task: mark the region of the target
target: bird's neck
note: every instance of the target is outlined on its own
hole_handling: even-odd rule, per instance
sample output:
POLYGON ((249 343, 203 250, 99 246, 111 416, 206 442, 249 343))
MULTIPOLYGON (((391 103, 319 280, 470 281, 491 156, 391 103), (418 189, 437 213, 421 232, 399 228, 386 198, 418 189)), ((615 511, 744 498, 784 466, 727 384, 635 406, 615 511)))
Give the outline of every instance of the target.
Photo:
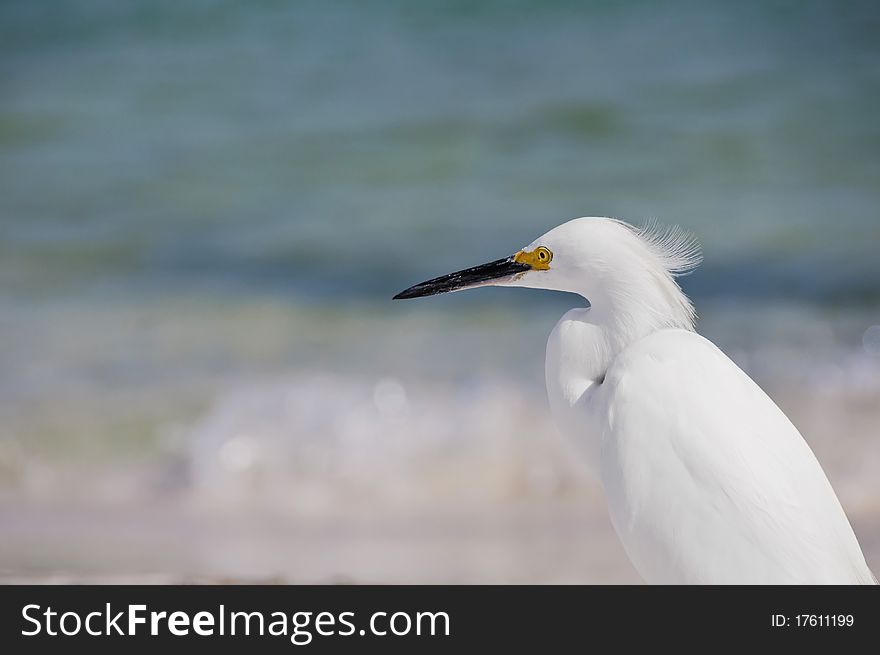
POLYGON ((695 313, 691 303, 669 273, 650 270, 633 270, 627 277, 603 282, 597 291, 588 296, 592 308, 586 319, 600 328, 605 343, 604 352, 607 361, 601 363, 604 371, 621 351, 631 344, 659 330, 673 328, 694 330, 695 313))
MULTIPOLYGON (((652 297, 636 295, 594 295, 590 308, 571 310, 562 317, 553 330, 547 344, 545 371, 549 402, 555 421, 563 432, 576 434, 587 426, 595 437, 600 430, 591 400, 592 394, 601 389, 607 372, 619 354, 631 344, 658 330, 672 328, 693 329, 693 314, 689 301, 673 282, 675 293, 659 292, 652 297)), ((578 439, 586 450, 586 460, 593 471, 597 471, 599 439, 583 439, 584 435, 578 434, 578 439)))
POLYGON ((592 292, 582 294, 590 300, 590 308, 586 310, 571 310, 559 321, 548 345, 548 357, 556 360, 552 370, 563 379, 555 381, 572 391, 572 380, 600 383, 614 360, 629 345, 659 330, 674 328, 694 330, 694 313, 692 305, 671 276, 655 276, 648 272, 637 272, 629 280, 605 282, 592 292))

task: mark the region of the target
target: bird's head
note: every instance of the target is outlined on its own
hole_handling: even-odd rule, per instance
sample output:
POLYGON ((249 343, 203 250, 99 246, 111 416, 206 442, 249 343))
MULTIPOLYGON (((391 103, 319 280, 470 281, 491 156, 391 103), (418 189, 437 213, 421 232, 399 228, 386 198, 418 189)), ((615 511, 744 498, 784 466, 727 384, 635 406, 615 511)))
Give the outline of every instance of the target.
POLYGON ((661 232, 651 229, 637 229, 619 220, 597 217, 585 217, 569 221, 549 231, 518 252, 502 259, 435 278, 410 287, 397 295, 394 299, 408 299, 484 286, 517 286, 577 293, 592 301, 602 294, 611 293, 624 281, 630 286, 640 280, 649 285, 652 274, 671 282, 672 276, 689 271, 699 263, 699 249, 687 235, 676 230, 661 232))

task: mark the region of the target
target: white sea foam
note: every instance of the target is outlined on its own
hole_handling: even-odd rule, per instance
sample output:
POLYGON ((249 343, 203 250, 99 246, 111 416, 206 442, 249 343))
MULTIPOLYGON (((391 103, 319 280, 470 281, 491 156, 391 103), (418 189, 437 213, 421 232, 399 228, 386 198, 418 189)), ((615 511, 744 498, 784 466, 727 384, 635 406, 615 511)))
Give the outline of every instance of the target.
POLYGON ((193 495, 201 502, 223 505, 256 503, 307 512, 326 512, 339 503, 413 504, 457 500, 501 500, 513 497, 554 494, 571 485, 573 474, 557 444, 542 397, 531 397, 521 388, 506 381, 478 382, 466 386, 414 384, 393 378, 369 379, 311 372, 282 380, 244 385, 223 395, 192 431, 189 446, 193 495))

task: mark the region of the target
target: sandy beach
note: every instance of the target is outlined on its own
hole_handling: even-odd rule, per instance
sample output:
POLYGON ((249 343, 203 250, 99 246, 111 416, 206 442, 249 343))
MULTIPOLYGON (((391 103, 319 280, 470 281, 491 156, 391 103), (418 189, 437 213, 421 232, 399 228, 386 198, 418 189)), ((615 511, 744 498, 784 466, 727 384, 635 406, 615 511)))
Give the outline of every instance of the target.
MULTIPOLYGON (((7 493, 0 506, 0 578, 3 582, 160 583, 489 583, 638 584, 641 580, 630 565, 609 523, 601 493, 570 458, 571 453, 553 438, 506 439, 493 443, 484 435, 469 435, 473 445, 438 461, 435 453, 402 455, 397 469, 363 471, 359 479, 342 482, 331 465, 318 477, 283 473, 262 465, 213 472, 221 479, 188 475, 169 486, 167 470, 119 470, 91 482, 60 480, 53 483, 80 491, 66 499, 50 487, 33 487, 27 497, 7 493)), ((874 474, 880 454, 874 428, 880 418, 880 409, 870 402, 791 394, 781 402, 800 423, 837 489, 868 560, 875 571, 880 563, 880 490, 874 474), (845 427, 838 441, 827 439, 826 429, 845 427)))

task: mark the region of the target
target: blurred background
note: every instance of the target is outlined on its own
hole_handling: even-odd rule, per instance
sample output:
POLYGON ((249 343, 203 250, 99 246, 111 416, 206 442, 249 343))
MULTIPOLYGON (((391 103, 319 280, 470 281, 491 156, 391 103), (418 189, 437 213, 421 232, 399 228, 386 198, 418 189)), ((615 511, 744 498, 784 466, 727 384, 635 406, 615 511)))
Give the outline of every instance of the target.
POLYGON ((578 298, 538 291, 491 289, 401 304, 390 296, 423 279, 509 254, 569 217, 598 215, 682 225, 703 243, 706 263, 681 283, 697 304, 701 330, 771 393, 815 449, 852 520, 871 567, 880 566, 880 13, 873 2, 424 2, 2 1, 0 17, 0 581, 638 582, 606 518, 603 499, 550 424, 543 383, 543 346, 554 323, 578 298))

